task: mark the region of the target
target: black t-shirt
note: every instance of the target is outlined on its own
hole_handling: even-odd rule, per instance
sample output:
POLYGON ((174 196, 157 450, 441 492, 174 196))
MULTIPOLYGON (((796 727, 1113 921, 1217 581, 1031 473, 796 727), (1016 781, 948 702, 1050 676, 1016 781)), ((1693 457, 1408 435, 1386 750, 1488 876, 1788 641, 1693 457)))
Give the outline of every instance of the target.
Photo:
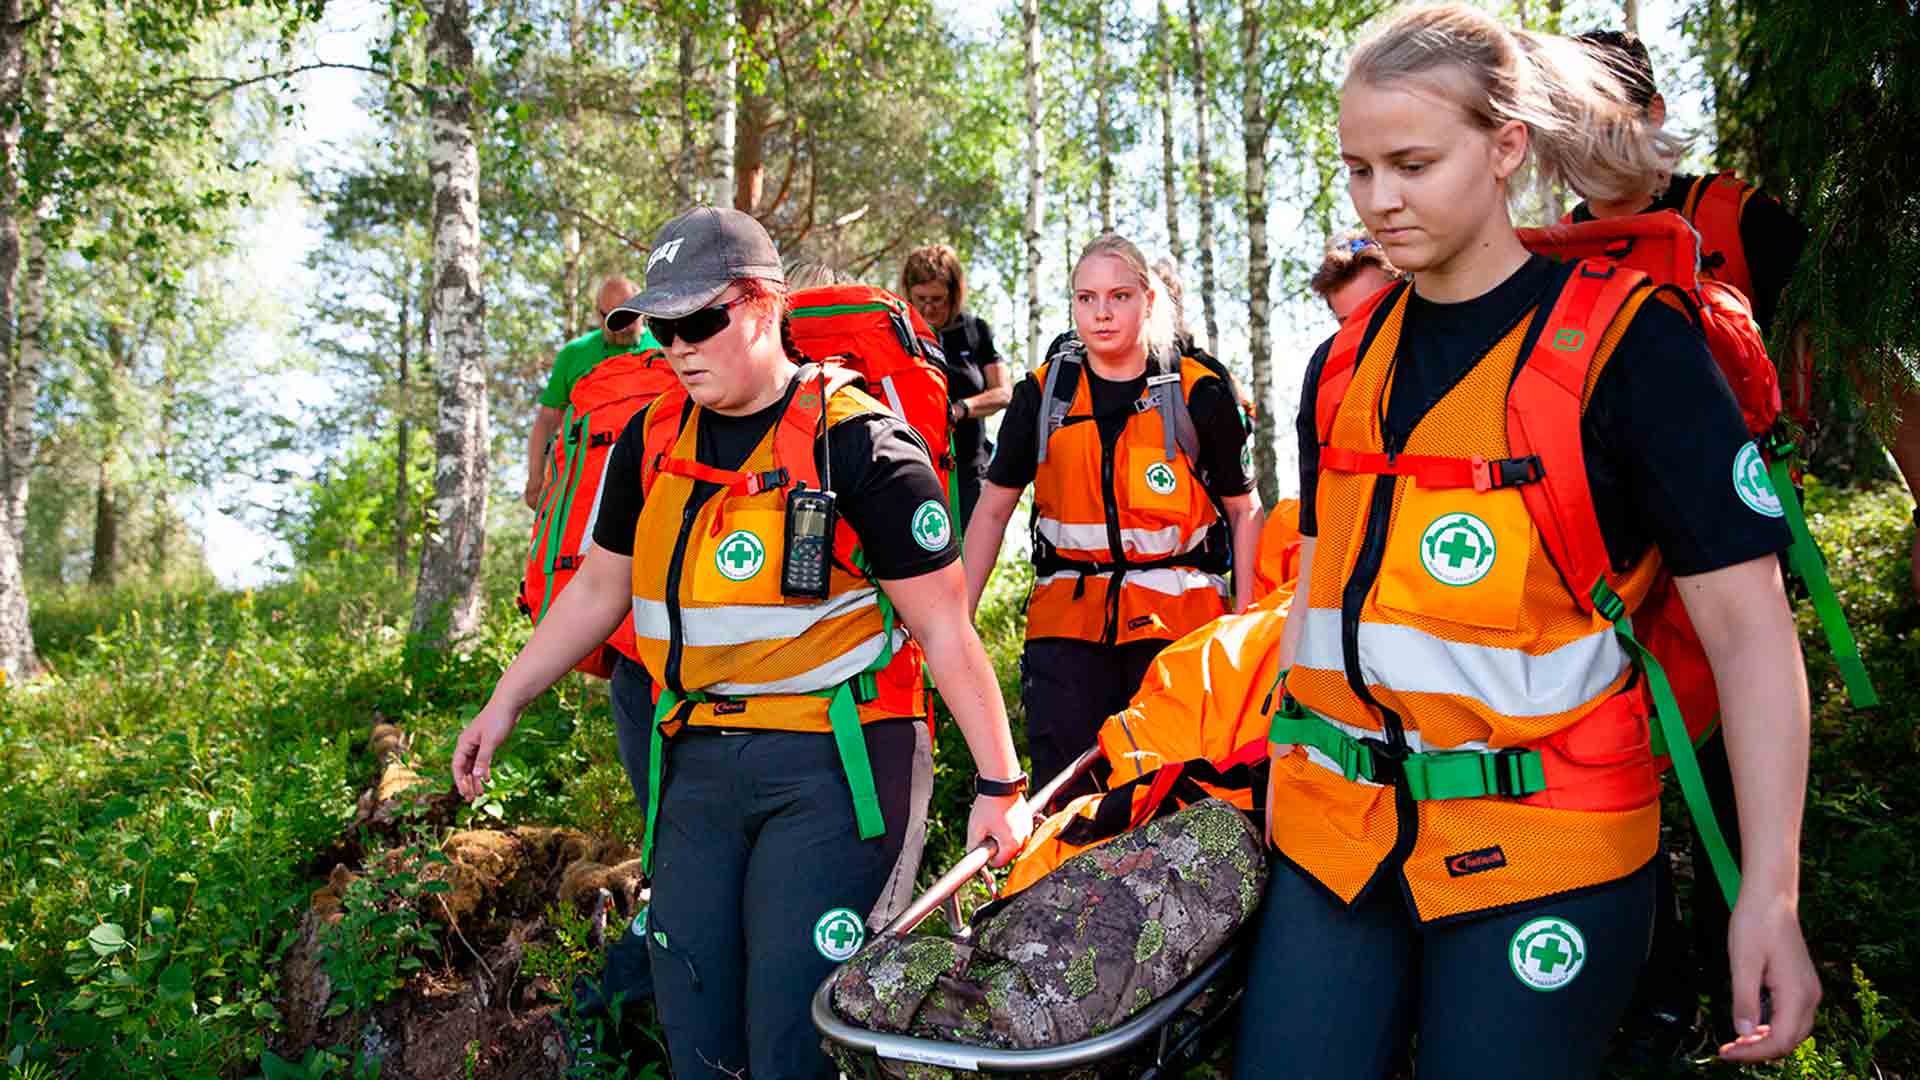
MULTIPOLYGON (((1783 519, 1761 515, 1741 500, 1733 481, 1735 459, 1750 438, 1736 402, 1694 325, 1679 312, 1654 297, 1642 305, 1596 384, 1581 427, 1589 481, 1603 537, 1616 569, 1632 565, 1650 545, 1659 547, 1668 570, 1681 575, 1703 573, 1783 550, 1791 540, 1783 519)), ((1425 413, 1536 306, 1554 297, 1571 268, 1536 255, 1504 282, 1480 297, 1451 305, 1410 297, 1382 432, 1397 445, 1425 413)), ((1309 364, 1296 425, 1301 467, 1301 533, 1318 535, 1315 493, 1318 453, 1314 399, 1331 341, 1322 344, 1309 364)))
MULTIPOLYGON (((1199 472, 1208 478, 1207 491, 1217 499, 1249 494, 1254 484, 1242 455, 1249 433, 1231 388, 1219 377, 1205 377, 1195 383, 1189 397, 1189 409, 1199 440, 1199 472)), ((1038 462, 1037 450, 1041 387, 1037 373, 1017 383, 1000 429, 999 443, 986 476, 990 483, 1021 490, 1034 481, 1038 462)), ((1098 376, 1088 364, 1082 366, 1083 377, 1088 379, 1093 413, 1103 440, 1115 440, 1145 388, 1145 374, 1121 383, 1098 376)))
MULTIPOLYGON (((962 311, 952 325, 939 332, 941 348, 945 356, 949 403, 979 395, 986 389, 985 367, 1005 361, 998 353, 988 324, 973 313, 962 311)), ((962 472, 971 471, 976 475, 985 470, 988 457, 982 419, 968 417, 954 428, 956 461, 962 472)))
MULTIPOLYGON (((832 427, 827 440, 837 510, 859 538, 873 576, 882 580, 906 579, 937 570, 955 561, 961 554, 950 527, 946 545, 931 552, 913 535, 912 519, 926 501, 948 506, 923 442, 904 421, 883 413, 857 416, 832 427)), ((593 539, 597 545, 619 555, 633 556, 637 522, 644 503, 640 482, 646 410, 636 414, 612 449, 593 539)), ((778 403, 744 417, 727 417, 705 409, 698 411, 697 460, 718 469, 738 469, 781 416, 798 383, 797 378, 778 403)), ((671 537, 650 538, 650 553, 670 551, 671 537)), ((695 497, 708 498, 718 485, 698 482, 695 497)))
MULTIPOLYGON (((1756 321, 1764 333, 1769 332, 1781 293, 1792 276, 1806 238, 1805 226, 1781 205, 1763 193, 1757 191, 1746 201, 1739 223, 1740 240, 1753 283, 1754 295, 1750 297, 1756 321)), ((1687 195, 1698 177, 1675 174, 1666 191, 1641 213, 1650 213, 1668 210, 1683 213, 1687 195)), ((1584 201, 1573 209, 1572 217, 1575 222, 1593 221, 1593 215, 1584 201)))

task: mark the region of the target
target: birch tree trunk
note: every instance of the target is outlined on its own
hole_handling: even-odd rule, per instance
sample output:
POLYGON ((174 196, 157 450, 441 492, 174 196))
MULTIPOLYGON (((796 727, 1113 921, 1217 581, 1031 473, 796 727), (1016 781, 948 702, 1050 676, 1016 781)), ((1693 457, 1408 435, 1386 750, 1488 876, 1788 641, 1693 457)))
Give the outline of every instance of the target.
POLYGON ((1184 266, 1185 258, 1180 230, 1176 156, 1173 126, 1175 32, 1165 0, 1157 0, 1158 47, 1160 71, 1159 107, 1161 116, 1163 163, 1163 201, 1167 222, 1169 253, 1176 266, 1184 266))
MULTIPOLYGON (((0 425, 0 514, 6 519, 0 523, 0 681, 15 682, 37 675, 41 668, 31 630, 22 559, 27 485, 33 450, 31 420, 41 378, 40 348, 15 341, 16 311, 15 281, 21 254, 18 216, 20 127, 17 120, 25 87, 25 43, 30 27, 22 20, 22 0, 0 0, 0 207, 0 425)), ((42 88, 51 77, 51 64, 42 64, 42 88)), ((44 318, 30 319, 33 334, 39 335, 44 318)), ((58 8, 51 8, 47 21, 50 27, 58 23, 58 8)), ((44 249, 40 250, 40 281, 44 283, 44 249)))
POLYGON ((1242 64, 1245 80, 1243 99, 1243 141, 1245 161, 1245 211, 1248 233, 1249 358, 1255 413, 1253 443, 1256 483, 1263 505, 1270 507, 1278 503, 1275 418, 1273 414, 1273 379, 1269 322, 1271 266, 1267 234, 1268 212, 1267 181, 1268 117, 1266 112, 1261 11, 1262 0, 1242 0, 1242 64))
POLYGON ((1188 0, 1188 29, 1194 67, 1195 125, 1195 149, 1199 195, 1199 232, 1196 240, 1201 271, 1201 295, 1206 333, 1206 347, 1210 352, 1218 350, 1218 327, 1215 301, 1216 287, 1214 251, 1214 194, 1207 133, 1207 119, 1211 94, 1198 0, 1188 0))
POLYGON ((433 201, 433 271, 432 315, 437 399, 434 526, 422 554, 412 622, 413 632, 428 634, 438 643, 458 642, 476 630, 481 615, 480 574, 484 551, 489 449, 478 204, 479 168, 471 83, 474 60, 468 0, 443 0, 430 16, 427 53, 434 68, 445 73, 445 83, 436 87, 431 102, 429 163, 433 201))
POLYGON ((1625 30, 1637 34, 1639 33, 1640 14, 1640 5, 1639 0, 1624 0, 1623 7, 1623 21, 1625 30))
POLYGON ((711 166, 709 173, 709 197, 712 205, 722 207, 734 205, 735 195, 734 149, 736 140, 737 110, 738 54, 735 39, 736 11, 724 0, 718 30, 722 36, 720 60, 714 83, 715 112, 711 166))
POLYGON ((693 194, 699 187, 699 177, 696 164, 697 148, 692 109, 689 103, 694 83, 694 64, 696 41, 690 20, 680 31, 678 51, 680 144, 674 177, 679 198, 677 204, 683 207, 694 201, 693 194))
POLYGON ((392 549, 396 576, 404 575, 408 560, 408 520, 410 512, 409 485, 407 481, 411 432, 410 399, 410 366, 413 338, 411 275, 402 291, 398 323, 399 351, 395 388, 396 441, 394 480, 394 517, 392 535, 392 549))
MULTIPOLYGON (((573 69, 567 82, 567 125, 563 136, 567 154, 561 173, 571 181, 582 160, 580 91, 577 79, 582 61, 582 17, 580 0, 571 0, 568 10, 567 31, 569 54, 573 69)), ((583 332, 580 314, 582 243, 577 217, 571 213, 562 216, 562 271, 560 309, 565 339, 570 340, 583 332)), ((576 206, 586 198, 579 185, 569 182, 562 197, 576 206)))
POLYGON ((1027 270, 1027 365, 1030 370, 1038 366, 1042 329, 1041 306, 1042 224, 1043 212, 1044 146, 1041 122, 1041 103, 1040 66, 1041 36, 1038 0, 1022 0, 1022 13, 1025 50, 1023 74, 1026 102, 1028 173, 1028 187, 1024 233, 1027 270))
POLYGON ((1099 208, 1102 234, 1111 232, 1115 229, 1112 190, 1114 172, 1110 133, 1110 106, 1108 90, 1106 38, 1104 0, 1092 0, 1091 7, 1093 42, 1093 90, 1096 106, 1096 131, 1099 208))

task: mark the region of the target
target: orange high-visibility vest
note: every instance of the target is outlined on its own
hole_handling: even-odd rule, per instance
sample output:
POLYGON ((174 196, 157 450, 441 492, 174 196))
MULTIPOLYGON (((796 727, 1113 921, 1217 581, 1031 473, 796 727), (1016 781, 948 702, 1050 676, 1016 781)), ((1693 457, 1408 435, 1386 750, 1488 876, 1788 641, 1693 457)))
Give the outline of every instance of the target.
MULTIPOLYGON (((1112 447, 1103 443, 1093 416, 1089 379, 1080 378, 1063 421, 1050 433, 1045 459, 1036 466, 1033 530, 1036 577, 1028 602, 1027 639, 1065 638, 1110 644, 1176 638, 1226 612, 1228 605, 1225 531, 1219 511, 1184 450, 1167 451, 1171 440, 1147 390, 1112 447)), ((1180 393, 1188 400, 1199 379, 1217 376, 1192 357, 1180 359, 1180 393)), ((1042 388, 1053 359, 1029 376, 1042 388)))
POLYGON ((813 454, 819 434, 854 417, 887 411, 884 405, 841 379, 826 381, 811 366, 799 377, 784 414, 736 472, 701 466, 695 458, 699 410, 680 392, 662 397, 647 412, 647 447, 669 447, 647 464, 646 498, 636 528, 636 550, 666 548, 669 556, 633 559, 633 623, 640 658, 658 684, 687 702, 662 728, 670 736, 682 725, 830 732, 830 692, 876 670, 890 656, 911 678, 909 687, 859 703, 860 722, 925 714, 925 695, 918 685, 918 653, 905 654, 906 640, 877 586, 854 568, 857 539, 844 519, 837 523, 827 599, 818 602, 781 595, 787 491, 817 475, 813 454), (720 492, 696 503, 692 495, 700 479, 725 485, 720 492))
POLYGON ((1566 378, 1583 411, 1618 339, 1651 292, 1637 273, 1581 263, 1560 295, 1510 331, 1388 452, 1379 426, 1410 291, 1405 285, 1379 297, 1337 334, 1316 406, 1322 445, 1316 504, 1319 534, 1300 644, 1286 684, 1292 699, 1372 752, 1380 782, 1358 778, 1320 749, 1301 744, 1277 764, 1271 779, 1278 803, 1271 837, 1283 855, 1350 904, 1368 886, 1395 888, 1402 879, 1422 921, 1502 907, 1618 879, 1653 857, 1658 833, 1658 782, 1648 744, 1649 701, 1609 616, 1578 592, 1596 572, 1631 611, 1660 570, 1655 550, 1623 574, 1610 570, 1585 489, 1584 462, 1563 444, 1515 446, 1530 395, 1547 378, 1566 378), (1436 751, 1471 751, 1455 760, 1499 762, 1493 751, 1537 754, 1545 783, 1478 797, 1409 797, 1409 776, 1392 776, 1391 760, 1436 751), (1586 528, 1568 529, 1565 510, 1584 498, 1586 528), (1582 359, 1572 371, 1551 366, 1553 348, 1582 359))

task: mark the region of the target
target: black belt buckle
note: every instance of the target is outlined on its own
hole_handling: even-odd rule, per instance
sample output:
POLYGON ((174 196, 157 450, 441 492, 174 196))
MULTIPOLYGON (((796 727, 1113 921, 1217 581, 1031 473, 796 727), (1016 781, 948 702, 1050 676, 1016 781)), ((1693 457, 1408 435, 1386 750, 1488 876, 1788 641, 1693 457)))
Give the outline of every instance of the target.
POLYGON ((1368 749, 1371 766, 1371 775, 1362 778, 1384 786, 1397 785, 1404 776, 1404 763, 1410 752, 1404 745, 1397 746, 1385 740, 1373 738, 1361 738, 1360 743, 1368 749))
POLYGON ((1524 790, 1522 770, 1518 762, 1528 751, 1524 748, 1513 747, 1494 751, 1494 793, 1506 797, 1520 797, 1529 793, 1524 790))

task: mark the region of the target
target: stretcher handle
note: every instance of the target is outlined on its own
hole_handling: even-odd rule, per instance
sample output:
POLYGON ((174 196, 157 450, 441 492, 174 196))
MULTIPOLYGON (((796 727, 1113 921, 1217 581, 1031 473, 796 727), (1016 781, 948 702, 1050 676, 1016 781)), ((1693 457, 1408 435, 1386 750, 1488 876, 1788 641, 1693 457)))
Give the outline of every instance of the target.
MULTIPOLYGON (((957 892, 967 881, 986 870, 997 849, 997 843, 990 836, 973 848, 882 930, 882 934, 900 936, 909 933, 957 892)), ((1080 776, 1102 756, 1098 744, 1085 751, 1043 787, 1028 797, 1028 805, 1038 808, 1047 806, 1059 790, 1080 776)))

